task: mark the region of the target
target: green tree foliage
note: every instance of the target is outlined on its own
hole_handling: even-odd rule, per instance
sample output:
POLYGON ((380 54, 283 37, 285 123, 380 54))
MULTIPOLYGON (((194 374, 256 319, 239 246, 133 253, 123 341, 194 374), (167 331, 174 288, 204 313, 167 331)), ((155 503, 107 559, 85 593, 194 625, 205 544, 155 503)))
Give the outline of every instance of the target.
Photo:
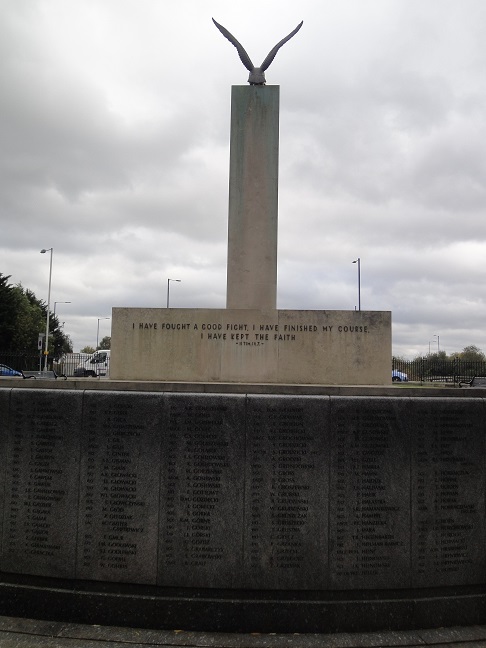
POLYGON ((475 345, 470 345, 465 347, 461 352, 454 352, 449 355, 444 351, 428 354, 425 356, 417 356, 414 360, 409 363, 400 363, 395 360, 393 367, 409 373, 411 375, 416 377, 411 379, 422 380, 448 378, 455 376, 463 379, 471 378, 475 375, 485 375, 486 355, 475 345))
POLYGON ((478 362, 479 361, 485 361, 486 357, 484 353, 475 345, 469 345, 464 348, 458 355, 459 359, 466 361, 478 362))
POLYGON ((94 347, 90 346, 85 346, 85 347, 81 349, 80 353, 93 354, 95 351, 94 347))
POLYGON ((432 362, 441 362, 446 361, 450 359, 446 352, 445 351, 441 351, 439 352, 432 353, 428 355, 427 354, 427 359, 432 362))
MULTIPOLYGON (((26 290, 20 285, 13 286, 7 282, 11 277, 0 274, 0 351, 37 353, 38 334, 45 331, 47 312, 47 304, 37 299, 32 291, 26 290)), ((58 357, 64 353, 72 352, 72 343, 68 335, 63 332, 57 317, 50 313, 49 332, 49 356, 58 357)))
MULTIPOLYGON (((425 357, 428 362, 436 362, 451 361, 455 359, 464 361, 479 362, 486 361, 486 356, 478 346, 474 345, 465 346, 461 352, 454 352, 449 355, 443 350, 438 353, 437 352, 428 354, 425 357)), ((417 356, 412 360, 417 361, 422 360, 424 356, 417 356)), ((402 360, 402 358, 397 358, 397 360, 402 360)))
POLYGON ((0 349, 9 349, 13 341, 16 334, 16 324, 17 326, 16 316, 19 310, 19 296, 18 291, 15 291, 14 287, 7 282, 11 277, 0 274, 0 349))
POLYGON ((103 350, 107 350, 111 348, 111 336, 105 336, 100 342, 98 348, 98 349, 103 350))

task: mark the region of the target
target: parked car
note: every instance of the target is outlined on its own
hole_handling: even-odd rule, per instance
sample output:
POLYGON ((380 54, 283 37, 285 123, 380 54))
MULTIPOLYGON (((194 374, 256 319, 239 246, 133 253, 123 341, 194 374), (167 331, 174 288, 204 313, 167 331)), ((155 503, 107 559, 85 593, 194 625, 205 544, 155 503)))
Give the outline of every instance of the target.
POLYGON ((0 364, 0 376, 5 376, 9 377, 16 376, 22 377, 22 373, 6 365, 2 364, 0 364))
POLYGON ((398 371, 399 370, 392 370, 392 381, 395 382, 403 382, 408 381, 408 376, 406 373, 398 371))

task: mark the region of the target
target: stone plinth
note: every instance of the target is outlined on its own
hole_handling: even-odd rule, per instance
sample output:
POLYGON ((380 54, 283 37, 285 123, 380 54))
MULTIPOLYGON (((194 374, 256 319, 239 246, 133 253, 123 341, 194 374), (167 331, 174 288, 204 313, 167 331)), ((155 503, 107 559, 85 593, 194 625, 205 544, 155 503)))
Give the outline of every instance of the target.
POLYGON ((112 347, 110 377, 115 380, 151 380, 205 382, 240 382, 263 383, 383 385, 391 383, 391 316, 389 312, 347 311, 317 311, 185 309, 152 309, 114 308, 112 315, 112 347))

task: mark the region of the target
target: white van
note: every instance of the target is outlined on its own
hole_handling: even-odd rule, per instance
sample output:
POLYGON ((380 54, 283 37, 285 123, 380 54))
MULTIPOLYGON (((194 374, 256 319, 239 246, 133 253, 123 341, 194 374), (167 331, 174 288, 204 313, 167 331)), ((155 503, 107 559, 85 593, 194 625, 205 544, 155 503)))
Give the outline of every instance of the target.
POLYGON ((74 371, 74 377, 100 377, 109 378, 110 350, 98 350, 87 359, 79 364, 74 371))
POLYGON ((64 375, 70 377, 74 376, 75 369, 87 360, 91 358, 93 354, 83 353, 67 353, 62 355, 58 362, 54 361, 53 368, 58 375, 64 375))

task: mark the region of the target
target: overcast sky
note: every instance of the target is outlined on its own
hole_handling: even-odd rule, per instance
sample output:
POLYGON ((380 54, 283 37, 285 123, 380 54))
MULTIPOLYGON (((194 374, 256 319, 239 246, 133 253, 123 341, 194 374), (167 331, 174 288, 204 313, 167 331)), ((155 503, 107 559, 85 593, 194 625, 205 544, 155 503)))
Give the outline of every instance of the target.
MULTIPOLYGON (((268 84, 280 85, 280 141, 278 309, 354 309, 358 302, 357 257, 361 259, 361 309, 393 311, 393 354, 410 357, 439 349, 451 353, 473 343, 486 351, 486 1, 480 0, 245 0, 6 0, 0 3, 0 271, 47 301, 49 254, 38 253, 43 248, 54 248, 51 303, 77 350, 96 343, 98 319, 111 316, 111 307, 165 307, 168 277, 182 280, 171 284, 171 307, 225 308, 231 85, 246 85, 248 75, 235 50, 211 22, 212 16, 234 34, 257 66, 275 44, 304 19, 302 30, 280 50, 266 74, 268 84)), ((110 320, 100 320, 100 338, 110 333, 110 320)))

